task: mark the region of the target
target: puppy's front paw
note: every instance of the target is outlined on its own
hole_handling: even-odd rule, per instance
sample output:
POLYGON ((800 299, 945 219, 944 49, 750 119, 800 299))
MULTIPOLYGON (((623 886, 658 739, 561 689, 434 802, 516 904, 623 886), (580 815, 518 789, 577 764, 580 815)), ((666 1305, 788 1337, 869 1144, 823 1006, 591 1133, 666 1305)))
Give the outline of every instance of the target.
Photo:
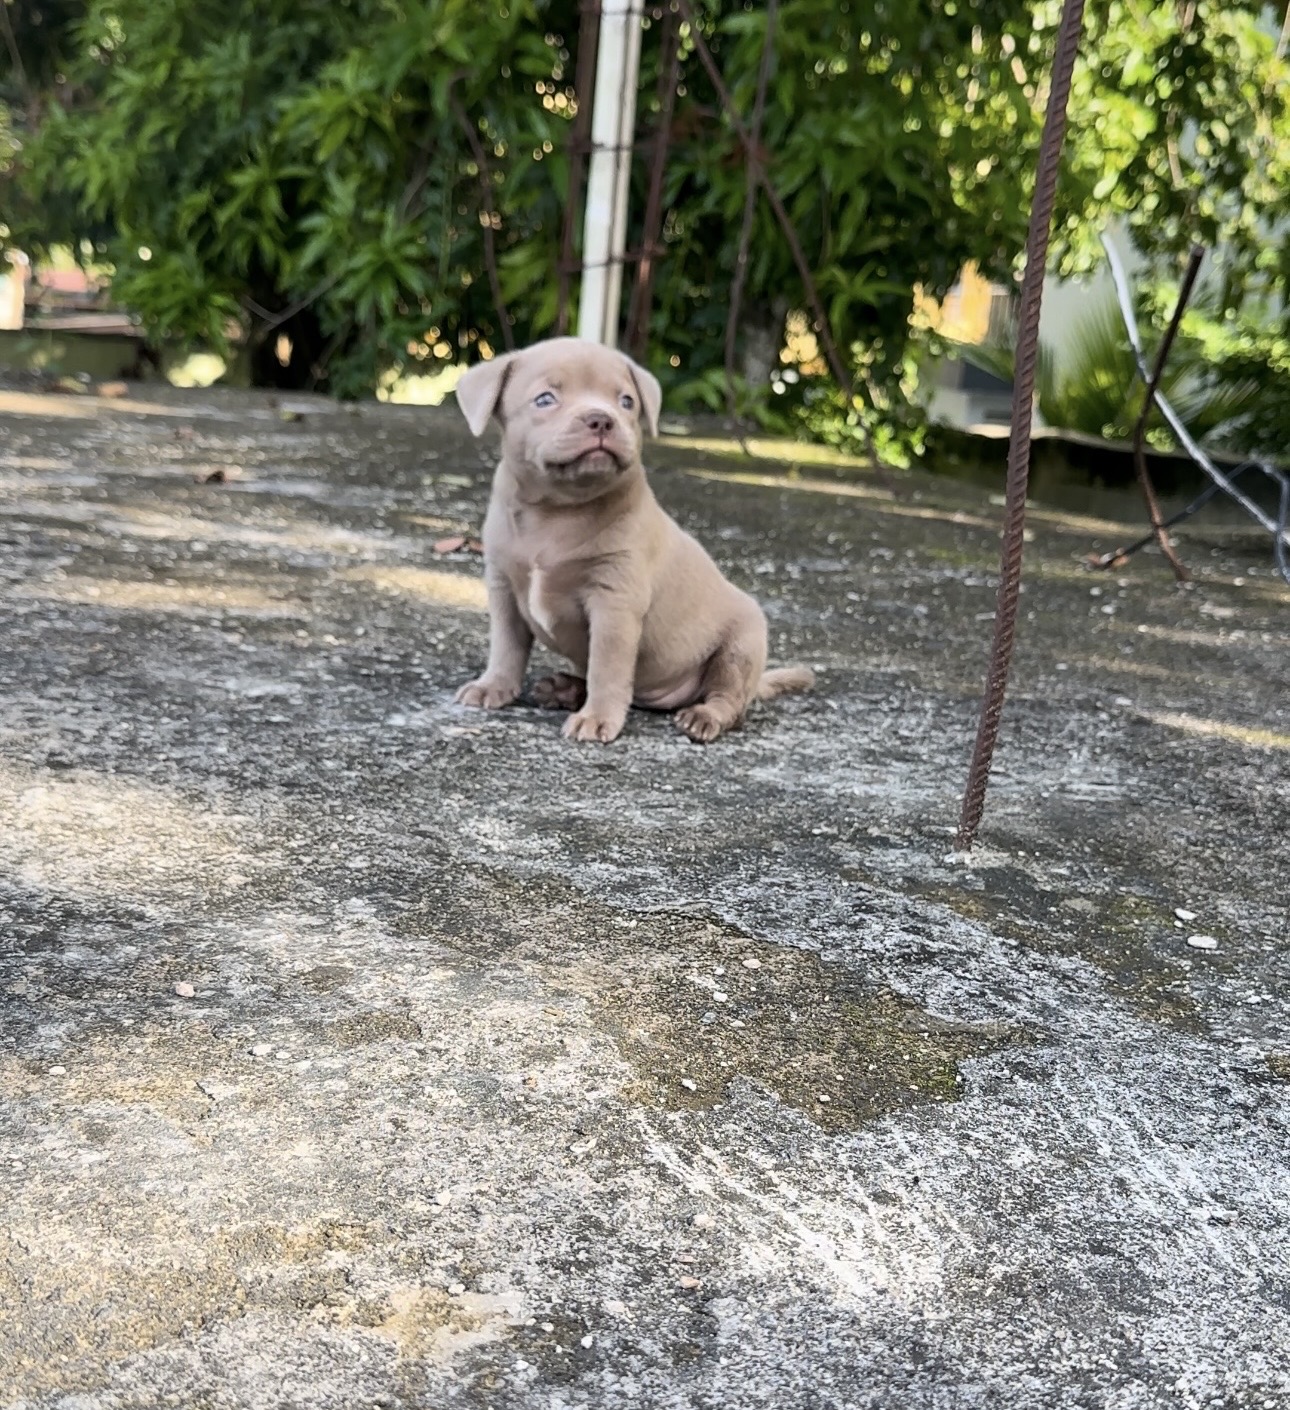
POLYGON ((675 718, 678 728, 692 740, 701 743, 709 743, 716 739, 726 727, 725 718, 710 706, 700 703, 678 711, 675 718))
POLYGON ((513 702, 519 696, 519 686, 490 680, 485 676, 462 686, 455 695, 456 703, 472 707, 492 710, 501 708, 513 702))
POLYGON ((602 715, 585 708, 567 718, 562 732, 566 738, 577 741, 597 742, 607 744, 618 738, 625 722, 625 712, 614 716, 602 715))

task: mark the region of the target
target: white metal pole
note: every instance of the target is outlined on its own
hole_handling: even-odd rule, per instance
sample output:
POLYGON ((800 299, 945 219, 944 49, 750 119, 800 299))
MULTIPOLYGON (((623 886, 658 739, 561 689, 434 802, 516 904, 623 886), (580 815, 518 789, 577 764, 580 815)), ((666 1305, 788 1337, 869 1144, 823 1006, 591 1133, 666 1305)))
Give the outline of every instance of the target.
POLYGON ((584 218, 583 264, 578 327, 579 336, 613 346, 617 344, 623 257, 626 249, 628 195, 635 122, 644 0, 603 0, 591 124, 591 147, 584 218))

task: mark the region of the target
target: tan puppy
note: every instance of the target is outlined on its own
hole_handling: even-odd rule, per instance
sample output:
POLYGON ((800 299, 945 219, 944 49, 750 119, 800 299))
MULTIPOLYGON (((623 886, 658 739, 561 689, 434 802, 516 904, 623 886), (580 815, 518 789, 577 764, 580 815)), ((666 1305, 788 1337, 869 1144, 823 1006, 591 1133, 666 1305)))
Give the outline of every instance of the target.
POLYGON ((751 700, 811 687, 813 675, 803 667, 766 672, 767 625, 758 603, 726 581, 707 553, 664 512, 654 498, 641 463, 642 426, 656 435, 662 395, 657 379, 620 353, 584 340, 563 337, 481 363, 463 375, 456 396, 473 434, 479 437, 495 414, 503 428, 503 450, 483 531, 490 616, 490 650, 484 675, 460 688, 458 702, 488 709, 504 707, 520 694, 534 638, 572 663, 577 675, 556 674, 535 684, 538 703, 573 711, 563 729, 567 738, 609 743, 620 734, 630 705, 677 712, 677 725, 692 739, 706 743, 741 721, 751 700))

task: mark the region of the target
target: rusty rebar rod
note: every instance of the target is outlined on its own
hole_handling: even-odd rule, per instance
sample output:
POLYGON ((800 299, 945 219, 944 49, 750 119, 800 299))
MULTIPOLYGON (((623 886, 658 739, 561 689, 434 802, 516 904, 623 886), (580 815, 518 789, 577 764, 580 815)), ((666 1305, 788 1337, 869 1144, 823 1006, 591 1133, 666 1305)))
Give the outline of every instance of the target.
POLYGON ((648 337, 656 262, 662 248, 660 239, 664 214, 663 192, 672 123, 681 62, 679 24, 675 11, 669 3, 663 10, 660 68, 658 90, 659 116, 652 150, 649 182, 644 215, 641 251, 632 292, 625 340, 628 350, 637 361, 643 361, 648 337))
MULTIPOLYGON (((739 319, 746 278, 759 183, 750 163, 747 168, 745 198, 725 332, 725 367, 727 412, 732 418, 736 411, 735 366, 739 319)), ((750 125, 751 141, 760 144, 767 90, 774 59, 775 28, 777 20, 778 0, 767 0, 763 47, 750 125)))
POLYGON ((1029 473, 1034 394, 1039 347, 1039 326, 1048 249, 1073 71, 1081 38, 1084 0, 1063 0, 1046 112, 1044 119, 1026 247, 1026 260, 1021 291, 1000 570, 990 661, 974 749, 955 842, 958 853, 971 850, 980 822, 1005 699, 1016 628, 1024 547, 1024 522, 1029 473))
POLYGON ((1147 463, 1145 441, 1147 427, 1167 361, 1196 282, 1205 253, 1204 248, 1196 244, 1191 251, 1172 316, 1156 355, 1155 361, 1145 387, 1142 407, 1136 422, 1133 435, 1133 448, 1135 468, 1156 540, 1179 582, 1188 580, 1190 575, 1170 541, 1147 463))
POLYGON ((601 11, 600 0, 582 0, 575 82, 577 109, 568 146, 569 170, 564 210, 558 279, 556 333, 562 337, 568 332, 570 317, 571 279, 574 272, 575 226, 579 213, 589 146, 590 125, 597 58, 597 51, 601 11))

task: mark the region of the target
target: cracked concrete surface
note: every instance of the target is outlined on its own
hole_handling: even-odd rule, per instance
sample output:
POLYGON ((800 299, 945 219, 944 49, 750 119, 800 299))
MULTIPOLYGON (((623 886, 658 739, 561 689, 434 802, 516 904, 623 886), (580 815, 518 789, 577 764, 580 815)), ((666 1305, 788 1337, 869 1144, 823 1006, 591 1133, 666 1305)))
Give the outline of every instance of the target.
POLYGON ((889 492, 868 474, 674 436, 653 448, 659 496, 768 607, 774 656, 819 667, 817 693, 759 708, 742 732, 703 750, 645 714, 608 750, 565 744, 557 717, 522 707, 486 716, 450 704, 481 658, 485 629, 478 560, 431 544, 480 520, 489 466, 450 413, 141 389, 121 401, 0 393, 0 1406, 38 1410, 665 1407, 1232 1407, 1290 1406, 1290 1046, 1286 1000, 1290 798, 1290 593, 1272 577, 1264 544, 1231 521, 1202 519, 1182 541, 1197 584, 1177 591, 1157 557, 1093 577, 1081 557, 1118 540, 1138 506, 1114 495, 1034 508, 1019 654, 982 846, 968 867, 948 858, 988 640, 998 509, 985 491, 912 473, 889 492))

